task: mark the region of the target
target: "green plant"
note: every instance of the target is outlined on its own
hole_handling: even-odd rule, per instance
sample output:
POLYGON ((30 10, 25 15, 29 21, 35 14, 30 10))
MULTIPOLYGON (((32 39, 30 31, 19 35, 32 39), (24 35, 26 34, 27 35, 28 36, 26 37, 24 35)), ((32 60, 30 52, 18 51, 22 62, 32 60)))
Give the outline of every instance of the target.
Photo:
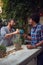
POLYGON ((6 47, 2 45, 0 45, 0 58, 2 58, 6 56, 6 47))
POLYGON ((3 12, 7 19, 8 18, 17 18, 17 19, 21 17, 24 18, 27 16, 30 16, 30 14, 36 11, 38 7, 43 8, 43 0, 2 0, 3 2, 3 12))
POLYGON ((0 51, 6 52, 6 47, 1 45, 0 46, 0 51))
POLYGON ((22 42, 20 34, 16 34, 16 36, 15 40, 13 40, 14 43, 18 43, 18 44, 22 42))

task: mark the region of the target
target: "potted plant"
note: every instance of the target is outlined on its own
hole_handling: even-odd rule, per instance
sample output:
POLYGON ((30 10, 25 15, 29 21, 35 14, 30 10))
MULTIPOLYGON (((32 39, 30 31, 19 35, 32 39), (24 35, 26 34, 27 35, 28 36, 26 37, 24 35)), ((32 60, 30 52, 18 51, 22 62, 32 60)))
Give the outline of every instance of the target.
POLYGON ((2 58, 6 56, 6 47, 1 45, 0 46, 0 58, 2 58))
POLYGON ((21 49, 21 45, 22 41, 19 34, 18 35, 17 33, 16 38, 14 41, 15 50, 20 50, 21 49))

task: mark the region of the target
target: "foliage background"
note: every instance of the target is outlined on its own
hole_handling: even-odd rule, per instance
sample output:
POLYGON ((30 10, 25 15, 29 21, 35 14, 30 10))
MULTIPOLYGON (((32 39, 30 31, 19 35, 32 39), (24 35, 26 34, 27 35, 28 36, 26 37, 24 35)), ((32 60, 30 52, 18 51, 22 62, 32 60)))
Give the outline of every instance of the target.
POLYGON ((2 0, 3 4, 3 9, 2 7, 3 11, 1 15, 1 18, 5 19, 14 18, 16 19, 18 23, 17 27, 20 28, 25 28, 23 29, 27 30, 28 24, 27 25, 28 21, 27 23, 27 17, 30 17, 31 14, 35 12, 39 13, 42 8, 43 10, 43 0, 2 0))
POLYGON ((20 28, 21 28, 25 30, 26 33, 27 31, 28 26, 27 17, 30 17, 31 14, 35 12, 40 13, 40 10, 43 11, 43 0, 2 0, 3 4, 3 9, 2 7, 3 11, 1 15, 1 18, 5 19, 14 18, 17 20, 17 26, 15 27, 20 28))
POLYGON ((8 18, 12 18, 13 17, 17 19, 21 17, 24 19, 25 18, 30 15, 30 14, 34 12, 38 12, 38 8, 43 8, 43 0, 2 0, 4 4, 3 6, 3 10, 4 16, 6 13, 6 16, 4 17, 8 18))

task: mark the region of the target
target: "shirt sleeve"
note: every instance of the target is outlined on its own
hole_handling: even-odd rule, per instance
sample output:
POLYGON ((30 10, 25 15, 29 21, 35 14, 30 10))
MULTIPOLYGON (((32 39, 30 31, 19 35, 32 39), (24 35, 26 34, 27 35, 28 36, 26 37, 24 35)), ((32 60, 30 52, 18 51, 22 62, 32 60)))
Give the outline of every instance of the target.
POLYGON ((43 40, 43 24, 41 27, 41 40, 43 40))
POLYGON ((2 27, 1 30, 1 35, 3 38, 6 34, 6 31, 4 27, 2 27))

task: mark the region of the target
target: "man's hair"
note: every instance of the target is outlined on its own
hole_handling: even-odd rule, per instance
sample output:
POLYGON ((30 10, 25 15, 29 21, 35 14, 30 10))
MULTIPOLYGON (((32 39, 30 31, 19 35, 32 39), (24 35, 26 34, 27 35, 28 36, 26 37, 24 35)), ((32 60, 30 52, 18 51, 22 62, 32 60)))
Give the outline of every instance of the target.
POLYGON ((29 17, 34 21, 36 22, 34 23, 39 23, 40 19, 40 15, 36 13, 33 14, 29 17))
POLYGON ((16 20, 12 18, 11 19, 7 19, 7 23, 11 22, 13 20, 16 24, 16 20))

